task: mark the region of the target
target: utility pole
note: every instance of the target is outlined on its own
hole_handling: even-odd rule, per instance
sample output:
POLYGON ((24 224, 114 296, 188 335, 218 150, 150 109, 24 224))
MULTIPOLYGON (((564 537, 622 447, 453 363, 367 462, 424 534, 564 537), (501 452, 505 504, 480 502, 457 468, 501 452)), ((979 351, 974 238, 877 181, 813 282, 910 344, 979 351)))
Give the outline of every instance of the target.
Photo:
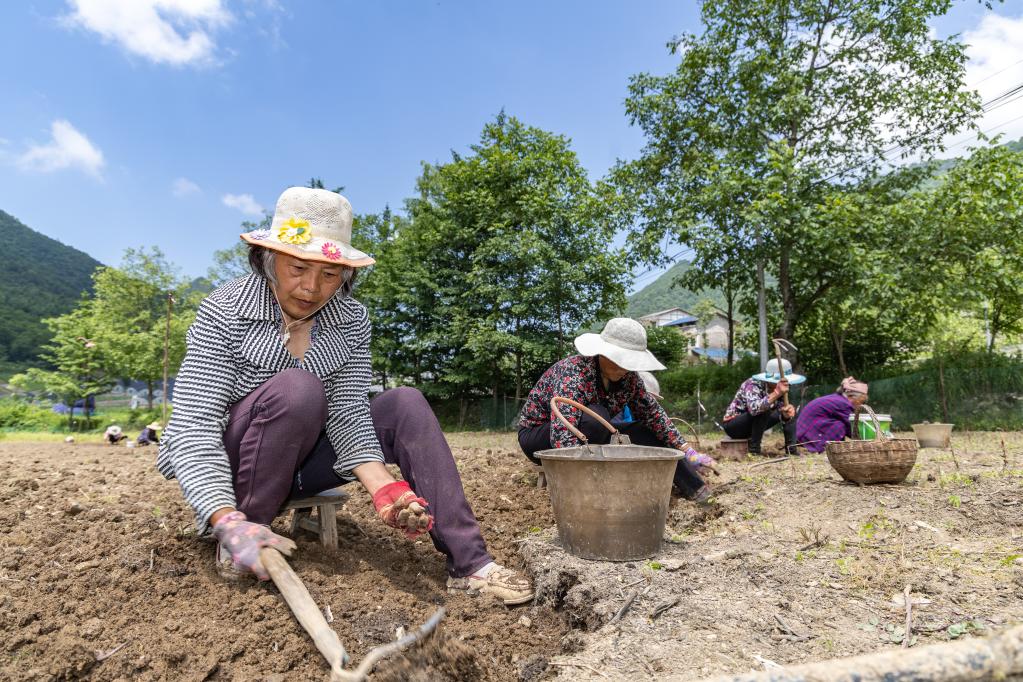
POLYGON ((165 429, 167 422, 168 379, 169 357, 169 339, 172 311, 172 306, 174 301, 172 292, 167 292, 167 312, 164 345, 163 368, 162 422, 165 429))
POLYGON ((759 353, 761 371, 764 371, 768 358, 767 325, 765 293, 764 274, 764 266, 762 261, 758 261, 757 266, 757 274, 758 290, 757 294, 758 314, 758 321, 759 353))

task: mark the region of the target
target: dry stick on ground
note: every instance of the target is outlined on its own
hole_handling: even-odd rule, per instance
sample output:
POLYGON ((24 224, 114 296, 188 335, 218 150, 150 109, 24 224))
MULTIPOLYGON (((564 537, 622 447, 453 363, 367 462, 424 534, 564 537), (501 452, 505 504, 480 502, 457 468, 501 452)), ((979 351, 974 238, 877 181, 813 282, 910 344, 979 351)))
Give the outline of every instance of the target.
POLYGON ((128 644, 130 640, 128 640, 107 651, 95 651, 95 659, 98 663, 111 657, 118 652, 128 644))
POLYGON ((624 604, 608 623, 608 626, 615 624, 621 619, 639 595, 639 591, 636 589, 632 589, 629 593, 624 604))
POLYGON ((751 470, 751 469, 766 465, 782 462, 791 459, 787 456, 777 458, 754 464, 751 465, 747 468, 751 470))
POLYGON ((782 618, 778 613, 773 616, 780 626, 789 641, 796 642, 807 641, 816 636, 811 633, 801 635, 791 628, 782 618))
POLYGON ((910 644, 912 621, 912 615, 911 606, 912 602, 911 597, 911 585, 907 584, 904 589, 904 597, 906 617, 905 620, 905 632, 902 644, 902 648, 908 648, 910 644))
POLYGON ((602 677, 606 678, 609 676, 604 673, 589 665, 578 662, 562 662, 550 661, 549 665, 561 667, 576 667, 588 670, 602 677))
POLYGON ((949 447, 954 464, 957 473, 960 469, 959 462, 954 447, 950 445, 949 447))
POLYGON ((663 602, 655 606, 650 616, 651 620, 656 619, 669 609, 673 608, 679 604, 681 600, 681 595, 672 600, 663 602))
POLYGON ((1001 443, 1002 459, 1003 464, 1002 467, 1004 473, 1009 467, 1009 460, 1006 449, 1004 435, 1002 435, 1000 439, 1001 443))

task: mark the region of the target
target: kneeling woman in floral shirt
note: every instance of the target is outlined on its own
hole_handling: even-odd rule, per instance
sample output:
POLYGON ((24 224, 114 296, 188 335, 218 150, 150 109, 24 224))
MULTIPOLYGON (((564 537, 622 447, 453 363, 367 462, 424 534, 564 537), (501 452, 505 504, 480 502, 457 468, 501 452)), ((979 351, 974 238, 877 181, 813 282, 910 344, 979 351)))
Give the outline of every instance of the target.
MULTIPOLYGON (((646 331, 640 323, 628 318, 611 319, 600 334, 583 334, 575 339, 575 345, 581 354, 568 357, 551 366, 542 376, 530 393, 520 415, 518 438, 521 449, 532 462, 539 463, 535 453, 542 450, 578 446, 580 442, 567 427, 551 415, 551 398, 556 397, 568 398, 585 405, 608 421, 629 406, 633 421, 619 426, 620 431, 629 437, 633 444, 679 449, 687 456, 678 462, 673 483, 685 497, 699 501, 710 498, 710 490, 697 471, 708 469, 714 465, 714 460, 689 446, 655 398, 646 390, 638 372, 665 368, 646 348, 646 331)), ((592 444, 609 444, 611 434, 599 422, 575 407, 566 404, 559 407, 565 419, 583 433, 592 444)))

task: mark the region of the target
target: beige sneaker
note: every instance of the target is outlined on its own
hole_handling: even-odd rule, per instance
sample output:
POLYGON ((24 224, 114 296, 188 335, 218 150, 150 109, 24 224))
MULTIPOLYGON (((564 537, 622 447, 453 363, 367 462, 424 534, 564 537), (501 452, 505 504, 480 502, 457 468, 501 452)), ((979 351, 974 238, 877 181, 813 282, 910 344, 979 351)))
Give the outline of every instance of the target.
POLYGON ((534 591, 529 580, 515 571, 496 564, 485 577, 470 576, 458 578, 448 577, 447 582, 448 592, 455 593, 464 591, 471 595, 482 594, 487 594, 509 606, 522 604, 534 600, 534 591))

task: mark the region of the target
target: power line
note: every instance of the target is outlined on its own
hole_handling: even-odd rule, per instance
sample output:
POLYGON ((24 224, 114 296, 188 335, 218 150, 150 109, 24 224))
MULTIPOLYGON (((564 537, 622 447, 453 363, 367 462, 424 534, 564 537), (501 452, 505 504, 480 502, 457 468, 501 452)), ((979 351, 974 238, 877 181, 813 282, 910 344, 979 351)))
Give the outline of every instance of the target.
POLYGON ((1020 64, 1023 64, 1023 58, 1014 63, 992 74, 969 86, 968 85, 969 89, 973 89, 990 79, 1020 64))
MULTIPOLYGON (((632 284, 634 285, 655 274, 660 275, 664 272, 654 267, 650 267, 632 279, 632 284)), ((673 263, 681 256, 687 253, 691 254, 695 252, 695 250, 691 248, 685 248, 668 257, 667 262, 669 263, 673 263)))
MULTIPOLYGON (((984 114, 990 113, 1023 97, 1023 82, 982 104, 981 109, 984 114)), ((908 143, 901 143, 882 151, 881 156, 883 161, 890 161, 903 152, 909 149, 908 143)), ((819 181, 815 185, 823 184, 864 166, 871 161, 865 161, 845 168, 819 181)), ((919 135, 924 135, 937 129, 939 125, 934 125, 919 135)))

